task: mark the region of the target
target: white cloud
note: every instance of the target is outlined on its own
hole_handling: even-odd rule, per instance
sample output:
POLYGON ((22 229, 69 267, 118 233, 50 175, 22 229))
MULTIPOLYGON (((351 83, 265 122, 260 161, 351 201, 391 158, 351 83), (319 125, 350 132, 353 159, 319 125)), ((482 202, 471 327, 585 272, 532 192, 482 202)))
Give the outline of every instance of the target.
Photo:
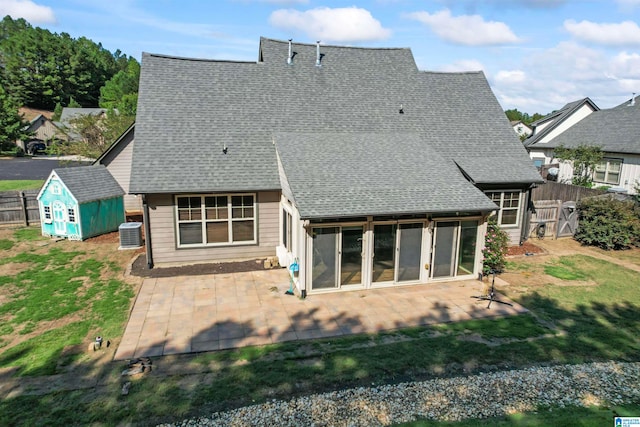
POLYGON ((522 69, 526 71, 526 79, 518 84, 519 72, 499 71, 490 77, 491 86, 503 107, 507 109, 516 107, 520 110, 530 114, 537 113, 545 114, 558 109, 567 103, 586 97, 590 98, 601 108, 609 108, 618 105, 628 99, 632 92, 640 92, 640 54, 633 52, 613 52, 604 49, 590 48, 575 42, 561 42, 552 48, 538 51, 528 56, 522 64, 522 69))
POLYGON ((14 19, 23 18, 31 24, 52 23, 56 23, 56 19, 52 9, 50 7, 39 5, 30 0, 0 0, 0 17, 9 15, 14 19))
POLYGON ((484 65, 480 61, 474 60, 460 60, 437 68, 439 69, 437 71, 450 72, 478 71, 484 71, 485 69, 484 65))
POLYGON ((636 45, 640 45, 640 28, 634 21, 626 21, 619 23, 596 23, 588 21, 577 22, 573 20, 566 20, 563 27, 576 38, 580 40, 605 45, 616 45, 621 46, 636 45))
POLYGON ((390 30, 382 27, 381 23, 373 17, 368 10, 356 7, 340 8, 332 8, 323 7, 308 10, 303 12, 291 9, 273 11, 269 19, 270 24, 282 30, 303 32, 310 38, 327 42, 358 42, 380 40, 388 38, 391 34, 390 30))
POLYGON ((527 77, 525 72, 520 70, 501 70, 495 75, 494 79, 497 83, 504 84, 522 84, 526 82, 527 77))
POLYGON ((436 35, 445 40, 453 43, 471 46, 496 45, 515 43, 519 42, 520 40, 505 23, 496 21, 485 21, 481 15, 467 15, 453 16, 447 8, 433 14, 424 11, 411 13, 407 15, 408 18, 416 20, 428 26, 436 35))

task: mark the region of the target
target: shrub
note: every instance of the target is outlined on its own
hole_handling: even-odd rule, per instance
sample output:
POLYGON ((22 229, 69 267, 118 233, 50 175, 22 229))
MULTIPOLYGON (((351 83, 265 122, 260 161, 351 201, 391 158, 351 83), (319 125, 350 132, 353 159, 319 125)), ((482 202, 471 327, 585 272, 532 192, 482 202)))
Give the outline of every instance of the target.
POLYGON ((583 199, 578 203, 579 217, 578 229, 574 236, 575 240, 584 245, 596 246, 608 250, 628 249, 634 246, 640 246, 640 220, 638 206, 632 201, 623 201, 617 200, 611 196, 605 197, 592 197, 583 199))
POLYGON ((483 275, 488 275, 493 271, 500 271, 504 268, 509 239, 507 234, 498 226, 496 216, 494 215, 489 218, 487 229, 485 236, 485 246, 482 252, 484 257, 483 266, 483 275))

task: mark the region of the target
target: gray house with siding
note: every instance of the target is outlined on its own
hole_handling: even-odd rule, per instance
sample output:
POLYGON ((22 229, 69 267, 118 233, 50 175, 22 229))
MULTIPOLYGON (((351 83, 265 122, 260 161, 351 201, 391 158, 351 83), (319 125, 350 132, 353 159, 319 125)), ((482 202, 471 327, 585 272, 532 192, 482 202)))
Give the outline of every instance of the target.
MULTIPOLYGON (((614 108, 600 109, 588 98, 569 103, 559 110, 534 123, 534 132, 524 143, 537 167, 559 162, 554 155, 554 150, 560 146, 574 148, 583 145, 600 147, 603 153, 603 158, 593 172, 593 182, 596 187, 611 187, 620 192, 636 195, 640 180, 640 97, 634 96, 614 108)), ((573 168, 570 162, 560 162, 558 179, 562 182, 571 182, 573 175, 573 168)))
POLYGON ((495 213, 515 244, 523 236, 529 188, 541 179, 481 72, 441 73, 419 71, 409 49, 365 48, 301 44, 261 38, 257 62, 203 60, 143 54, 129 193, 141 195, 147 231, 147 258, 149 266, 182 263, 210 262, 277 256, 283 266, 297 265, 293 280, 300 294, 424 283, 477 277, 481 269, 487 217, 495 213))

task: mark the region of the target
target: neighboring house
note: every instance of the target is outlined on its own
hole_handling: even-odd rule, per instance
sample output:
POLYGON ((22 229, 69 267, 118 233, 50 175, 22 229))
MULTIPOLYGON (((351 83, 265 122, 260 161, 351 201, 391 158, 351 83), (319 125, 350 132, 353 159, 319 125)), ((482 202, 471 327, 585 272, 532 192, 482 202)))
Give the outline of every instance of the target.
POLYGON ((28 132, 32 132, 32 137, 26 141, 18 141, 18 145, 25 151, 29 152, 33 143, 38 142, 43 144, 47 147, 56 141, 64 141, 68 140, 68 137, 64 131, 54 122, 43 115, 38 115, 30 121, 30 124, 24 129, 28 132))
POLYGON ((531 127, 525 123, 519 120, 515 120, 510 122, 514 130, 520 139, 523 139, 531 135, 532 131, 531 127))
POLYGON ((127 193, 124 197, 124 203, 126 214, 142 214, 142 204, 141 197, 128 193, 131 174, 132 156, 135 138, 135 122, 113 143, 110 146, 93 164, 103 164, 119 184, 127 193))
POLYGON ((73 121, 83 116, 97 116, 103 119, 106 115, 108 110, 104 108, 87 108, 63 107, 59 121, 60 127, 64 128, 69 136, 70 140, 77 141, 81 140, 82 136, 76 131, 76 127, 73 121))
POLYGON ((560 163, 558 178, 558 182, 571 182, 573 175, 573 169, 570 163, 558 161, 554 156, 554 149, 559 146, 572 147, 583 145, 601 147, 605 158, 596 168, 593 175, 593 181, 596 186, 607 186, 631 194, 636 194, 635 186, 640 182, 640 109, 638 98, 634 97, 618 106, 610 109, 600 109, 588 98, 568 104, 560 110, 561 114, 553 113, 534 124, 534 133, 524 143, 532 158, 537 166, 560 163))
POLYGON ((366 48, 296 44, 261 38, 257 62, 216 61, 143 54, 130 192, 142 195, 148 264, 212 262, 273 256, 277 254, 282 266, 298 265, 294 283, 301 294, 476 278, 481 270, 487 217, 495 212, 515 244, 522 238, 530 187, 541 179, 481 72, 444 73, 419 71, 410 49, 366 48))
POLYGON ((82 240, 109 232, 118 230, 119 225, 125 222, 123 199, 124 191, 103 165, 99 165, 68 168, 54 169, 45 182, 37 197, 39 203, 42 235, 63 237, 73 240, 82 240))

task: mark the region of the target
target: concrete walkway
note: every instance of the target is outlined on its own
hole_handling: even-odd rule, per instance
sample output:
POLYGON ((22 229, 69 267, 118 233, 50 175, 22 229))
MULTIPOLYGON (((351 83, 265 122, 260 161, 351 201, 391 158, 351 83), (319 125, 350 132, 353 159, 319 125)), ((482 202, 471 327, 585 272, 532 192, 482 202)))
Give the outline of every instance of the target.
POLYGON ((341 336, 359 333, 373 333, 401 328, 487 317, 512 315, 527 312, 525 308, 500 296, 501 301, 513 303, 513 307, 495 302, 487 309, 488 302, 470 298, 482 293, 484 284, 476 280, 418 285, 314 295, 310 295, 304 300, 284 293, 289 288, 286 268, 242 273, 145 279, 136 300, 122 340, 115 355, 116 360, 184 353, 209 351, 306 339, 341 336))

